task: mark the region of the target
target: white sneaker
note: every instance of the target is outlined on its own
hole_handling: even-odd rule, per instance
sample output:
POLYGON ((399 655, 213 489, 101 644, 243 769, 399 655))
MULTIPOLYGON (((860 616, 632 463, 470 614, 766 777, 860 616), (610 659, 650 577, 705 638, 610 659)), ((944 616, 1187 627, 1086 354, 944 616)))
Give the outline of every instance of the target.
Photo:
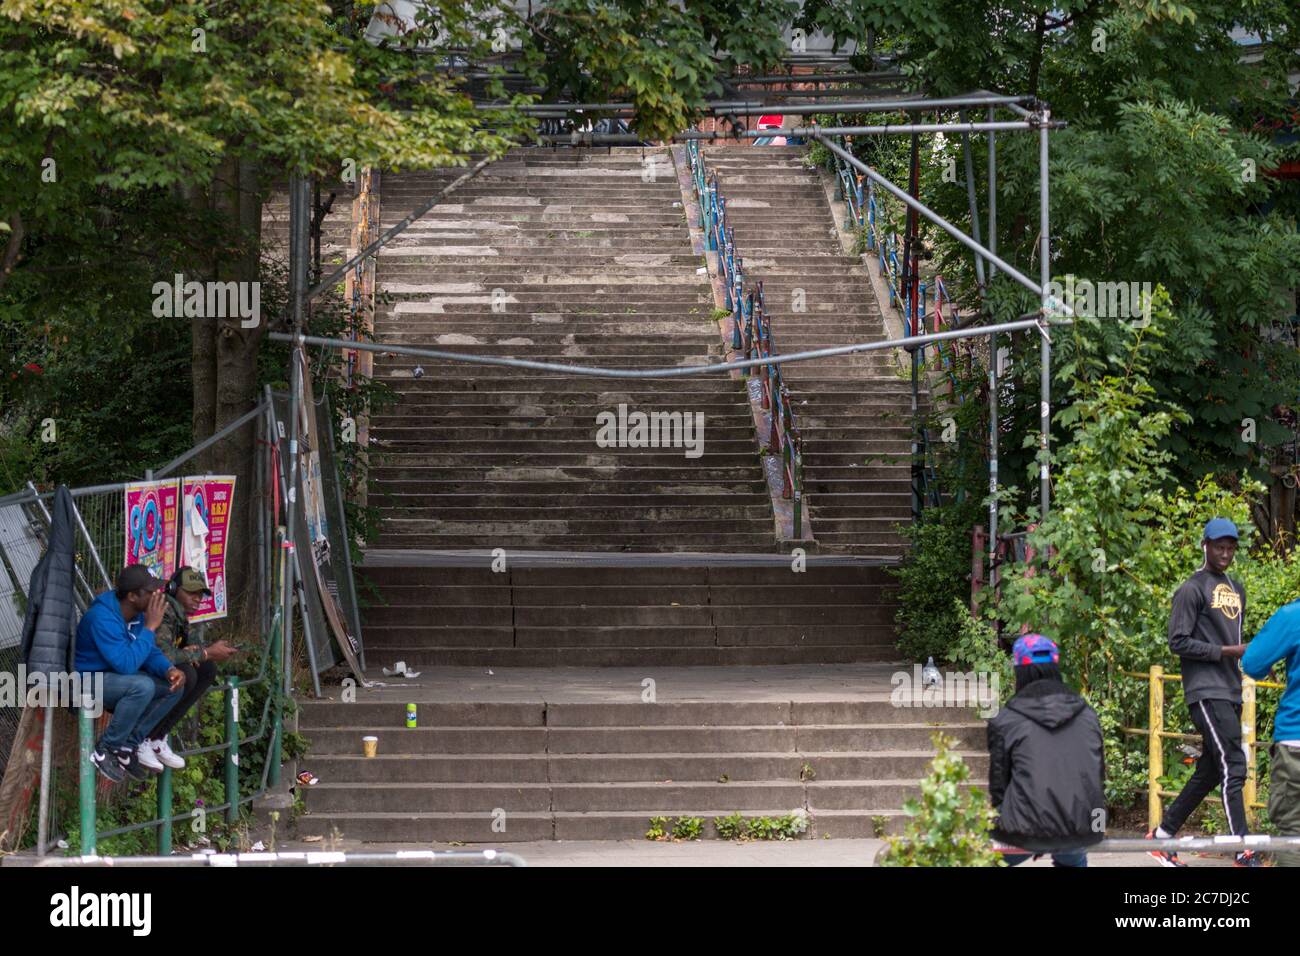
POLYGON ((160 773, 164 768, 154 750, 154 742, 149 740, 144 740, 139 745, 137 749, 137 756, 139 764, 146 768, 160 773))
POLYGON ((173 769, 181 769, 185 767, 186 763, 185 759, 174 753, 169 744, 169 740, 166 737, 160 740, 148 741, 152 746, 153 752, 164 765, 173 769))

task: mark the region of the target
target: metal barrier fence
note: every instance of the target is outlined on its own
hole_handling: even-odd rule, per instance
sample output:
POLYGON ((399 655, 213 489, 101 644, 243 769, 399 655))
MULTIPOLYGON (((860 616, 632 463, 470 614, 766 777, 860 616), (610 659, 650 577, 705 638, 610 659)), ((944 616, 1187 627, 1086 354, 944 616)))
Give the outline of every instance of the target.
MULTIPOLYGON (((742 259, 737 253, 733 229, 727 226, 725 197, 721 195, 715 175, 709 177, 698 140, 690 140, 686 150, 701 211, 709 251, 716 251, 727 308, 732 311, 732 350, 747 359, 757 361, 774 356, 772 329, 760 279, 747 292, 742 259)), ((782 498, 793 502, 793 533, 795 538, 803 537, 803 498, 804 480, 802 442, 795 421, 792 403, 779 364, 757 365, 762 409, 767 412, 770 423, 766 451, 781 462, 782 498)), ((745 377, 755 374, 746 368, 745 377)))
POLYGON ((221 853, 199 853, 187 855, 113 857, 94 855, 50 857, 37 861, 11 859, 6 865, 73 868, 204 867, 334 866, 366 866, 387 865, 410 866, 494 866, 527 867, 526 861, 517 854, 491 849, 480 851, 450 851, 416 850, 363 852, 332 851, 221 853))

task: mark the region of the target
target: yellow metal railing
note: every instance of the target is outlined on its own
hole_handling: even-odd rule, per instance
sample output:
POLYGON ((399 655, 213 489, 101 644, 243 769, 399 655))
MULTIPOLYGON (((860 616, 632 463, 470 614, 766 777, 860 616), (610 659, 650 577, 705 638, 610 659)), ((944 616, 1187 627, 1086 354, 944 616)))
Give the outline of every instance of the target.
MULTIPOLYGON (((1124 676, 1145 680, 1149 682, 1149 728, 1121 728, 1125 733, 1148 736, 1148 818, 1151 829, 1158 826, 1163 814, 1162 797, 1174 797, 1178 794, 1160 788, 1159 781, 1164 772, 1163 739, 1172 739, 1201 742, 1201 735, 1164 731, 1164 681, 1182 681, 1181 675, 1165 673, 1162 665, 1152 665, 1147 673, 1123 671, 1124 676)), ((1241 728, 1247 763, 1247 775, 1243 788, 1243 796, 1248 822, 1254 823, 1254 810, 1266 807, 1256 799, 1258 778, 1256 763, 1256 689, 1260 687, 1281 689, 1286 685, 1273 682, 1259 681, 1243 676, 1241 728)))

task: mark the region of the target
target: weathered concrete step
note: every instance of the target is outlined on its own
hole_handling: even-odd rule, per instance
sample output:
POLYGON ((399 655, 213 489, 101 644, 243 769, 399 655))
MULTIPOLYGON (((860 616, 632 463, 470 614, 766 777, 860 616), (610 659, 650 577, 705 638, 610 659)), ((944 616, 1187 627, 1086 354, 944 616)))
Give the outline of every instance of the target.
POLYGON ((418 587, 441 584, 477 584, 497 587, 506 585, 538 592, 554 588, 582 587, 595 589, 672 584, 695 587, 706 582, 727 589, 764 586, 897 586, 894 577, 885 569, 869 566, 811 564, 802 572, 794 573, 787 565, 771 566, 643 566, 630 568, 606 566, 576 567, 512 567, 506 572, 494 572, 486 563, 481 567, 454 567, 366 565, 366 575, 381 585, 418 587))
POLYGON ((368 627, 426 626, 434 619, 441 628, 464 624, 487 625, 514 625, 518 628, 582 628, 587 635, 607 634, 618 639, 616 643, 635 643, 644 633, 614 634, 616 627, 670 627, 717 623, 720 643, 776 643, 784 636, 794 640, 821 638, 830 633, 846 640, 879 632, 868 625, 890 625, 895 609, 889 604, 836 604, 823 606, 763 604, 758 605, 689 603, 708 599, 708 594, 688 593, 675 589, 669 593, 642 593, 620 601, 616 594, 594 595, 591 603, 577 603, 584 595, 571 593, 548 595, 536 591, 517 595, 513 606, 453 604, 436 609, 427 605, 373 606, 365 612, 368 627), (550 597, 548 603, 530 604, 525 602, 550 597))
MULTIPOLYGON (((409 395, 432 394, 442 401, 441 393, 458 394, 474 403, 496 400, 524 403, 539 396, 547 396, 553 404, 577 402, 635 402, 658 396, 660 402, 724 401, 744 392, 742 383, 715 373, 698 373, 678 378, 615 381, 577 375, 534 372, 521 379, 518 370, 512 370, 516 378, 514 382, 486 380, 471 390, 468 397, 463 391, 449 389, 427 375, 421 379, 397 383, 393 386, 403 400, 409 395)), ((843 392, 861 392, 860 384, 839 381, 843 392)), ((898 387, 899 394, 905 394, 908 386, 900 381, 898 387)), ((476 372, 483 373, 487 369, 479 368, 476 372)))
POLYGON ((554 788, 548 783, 491 784, 477 783, 418 783, 385 781, 354 784, 324 782, 303 790, 306 809, 312 813, 318 812, 445 813, 491 813, 498 808, 508 814, 550 811, 554 788))
POLYGON ((502 462, 470 460, 449 461, 446 456, 384 454, 385 465, 372 475, 372 487, 385 492, 391 480, 393 493, 409 492, 412 481, 488 482, 499 485, 499 493, 529 489, 525 483, 540 481, 560 484, 559 493, 573 497, 583 490, 581 472, 584 468, 599 480, 610 482, 607 490, 617 493, 661 494, 664 485, 676 486, 681 493, 692 493, 716 481, 747 487, 753 482, 761 482, 761 472, 748 460, 733 462, 712 462, 704 458, 674 460, 667 463, 646 462, 645 468, 634 458, 624 459, 624 465, 587 456, 580 465, 545 463, 525 464, 523 459, 502 462))
MULTIPOLYGON (((508 622, 498 625, 475 625, 457 624, 448 626, 425 624, 416 627, 386 626, 373 623, 363 614, 363 626, 365 630, 368 654, 380 656, 385 660, 409 659, 411 653, 443 648, 513 648, 516 644, 514 625, 508 622)), ((429 615, 434 620, 441 620, 441 615, 429 615)))
MULTIPOLYGON (((687 808, 679 809, 665 808, 657 812, 549 813, 515 813, 504 816, 479 813, 449 814, 425 813, 324 813, 304 815, 298 822, 300 833, 325 837, 337 833, 340 837, 374 843, 455 843, 497 845, 544 840, 644 840, 651 815, 700 817, 704 820, 703 839, 717 839, 713 821, 728 814, 687 808)), ((860 811, 823 811, 820 817, 813 817, 806 839, 827 837, 861 838, 901 832, 907 818, 899 811, 870 814, 860 811)), ((765 807, 753 809, 737 808, 745 817, 774 816, 790 812, 790 808, 765 807)))
POLYGON ((655 581, 651 575, 628 576, 633 583, 604 584, 598 579, 572 583, 527 583, 527 579, 512 582, 509 575, 498 573, 499 584, 485 584, 482 578, 468 576, 456 582, 434 583, 439 577, 410 575, 417 584, 397 584, 392 576, 367 575, 385 583, 384 605, 372 605, 368 612, 394 607, 481 606, 510 603, 512 588, 520 605, 534 607, 587 605, 600 606, 671 604, 698 607, 711 607, 719 614, 732 607, 772 606, 790 608, 806 605, 834 608, 892 604, 898 588, 884 584, 828 583, 798 583, 789 577, 784 583, 749 583, 720 586, 709 585, 706 574, 686 579, 655 581))
MULTIPOLYGON (((645 465, 663 467, 677 465, 683 478, 689 474, 688 468, 693 462, 709 468, 730 464, 744 465, 756 459, 758 449, 746 449, 733 442, 705 443, 703 455, 687 459, 683 449, 621 448, 598 448, 592 441, 590 450, 557 448, 538 448, 534 442, 507 442, 503 440, 491 443, 494 451, 456 450, 453 458, 445 449, 431 462, 446 466, 452 460, 470 465, 495 464, 525 464, 531 467, 614 464, 622 458, 645 465)), ((431 443, 405 442, 388 442, 385 451, 390 465, 417 464, 415 460, 403 462, 402 457, 409 454, 413 458, 432 455, 431 443)), ((857 460, 851 456, 838 456, 846 458, 845 464, 857 460)))
MULTIPOLYGON (((460 426, 448 424, 444 427, 428 428, 386 426, 372 428, 371 437, 383 439, 393 451, 416 450, 445 442, 490 442, 493 448, 501 452, 532 449, 540 442, 548 443, 552 452, 561 453, 594 447, 602 427, 594 416, 583 425, 568 427, 553 423, 538 422, 531 427, 522 422, 502 423, 498 426, 460 426)), ((704 418, 702 428, 697 428, 693 410, 686 409, 674 419, 663 419, 657 434, 680 444, 684 439, 683 415, 692 415, 689 426, 691 439, 709 451, 747 451, 753 444, 753 438, 742 431, 743 419, 737 421, 737 416, 704 418)), ((854 442, 829 442, 834 447, 872 447, 881 440, 859 439, 854 442)))
POLYGON ((566 268, 571 265, 584 266, 602 265, 608 268, 622 267, 635 268, 641 265, 667 266, 671 264, 696 269, 702 267, 703 258, 693 253, 679 252, 632 253, 609 249, 592 249, 583 254, 576 254, 564 248, 552 250, 542 247, 529 247, 529 254, 518 253, 507 257, 500 251, 489 246, 476 244, 462 246, 430 245, 415 247, 381 248, 378 253, 381 275, 387 261, 394 260, 406 263, 452 266, 463 264, 473 267, 509 261, 512 266, 521 270, 540 268, 551 269, 566 268))
MULTIPOLYGON (((422 726, 416 729, 403 728, 401 732, 385 735, 381 742, 383 753, 390 755, 430 753, 455 754, 489 753, 506 754, 541 754, 546 752, 548 730, 543 727, 436 727, 422 726)), ((366 724, 315 727, 308 735, 312 755, 356 755, 362 752, 362 737, 372 733, 374 728, 366 724)))
MULTIPOLYGON (((386 782, 395 783, 511 784, 532 783, 630 783, 650 781, 717 782, 723 775, 731 781, 800 781, 810 768, 812 781, 914 781, 925 774, 934 754, 932 752, 870 752, 833 754, 773 753, 614 755, 552 754, 518 755, 379 755, 373 759, 355 755, 313 756, 312 766, 322 781, 359 784, 386 782)), ((959 754, 978 780, 987 773, 988 755, 974 751, 959 754)), ((377 726, 383 745, 384 728, 377 726)))
MULTIPOLYGON (((455 514, 460 517, 508 516, 511 511, 527 512, 557 508, 572 509, 576 504, 557 503, 555 495, 521 494, 514 491, 514 482, 507 485, 486 485, 483 494, 456 494, 438 493, 393 495, 389 486, 384 486, 390 493, 382 501, 369 503, 383 510, 436 510, 455 514)), ((625 513, 629 507, 646 507, 661 513, 679 511, 711 515, 753 516, 753 508, 764 508, 764 514, 771 514, 768 500, 737 500, 736 494, 675 492, 668 488, 640 493, 612 494, 594 494, 586 487, 572 490, 581 507, 606 516, 625 513)), ((751 489, 750 494, 756 497, 761 489, 751 489)))
POLYGON ((380 843, 418 843, 453 842, 498 844, 556 839, 555 820, 551 812, 511 813, 503 822, 499 815, 477 812, 459 813, 371 812, 322 813, 308 813, 297 820, 300 834, 327 837, 337 833, 343 838, 380 843))
MULTIPOLYGON (((527 520, 493 519, 459 521, 452 518, 427 519, 387 516, 384 522, 384 535, 390 537, 398 535, 475 534, 488 538, 496 534, 513 537, 570 534, 577 536, 635 536, 649 534, 677 536, 685 535, 730 534, 747 529, 740 522, 729 519, 715 520, 657 518, 650 527, 637 518, 614 519, 584 518, 580 509, 575 509, 571 515, 562 519, 549 520, 537 518, 527 520)), ((767 522, 756 522, 764 527, 767 522)))
MULTIPOLYGON (((629 502, 642 496, 664 493, 732 496, 764 492, 766 487, 760 478, 745 482, 717 475, 708 484, 696 485, 666 478, 662 481, 635 480, 632 476, 623 481, 600 478, 591 480, 582 486, 583 495, 598 498, 626 498, 629 502)), ((463 479, 447 478, 423 478, 403 479, 379 475, 384 494, 398 500, 409 494, 424 493, 443 496, 472 497, 482 488, 485 475, 466 475, 463 479)), ((549 500, 556 494, 572 494, 576 491, 573 481, 524 479, 500 479, 508 482, 507 490, 501 492, 514 498, 520 496, 538 496, 549 500)))
POLYGON ((371 666, 391 666, 396 660, 405 660, 411 667, 550 667, 749 666, 788 664, 822 664, 896 661, 897 653, 892 647, 845 645, 779 646, 698 647, 588 648, 584 647, 408 650, 395 654, 378 653, 368 647, 367 660, 371 666))
POLYGON ((415 549, 452 550, 482 548, 487 541, 496 547, 521 549, 615 551, 666 552, 769 551, 773 545, 773 532, 727 532, 707 531, 690 534, 676 532, 666 535, 653 529, 633 535, 626 533, 597 534, 568 532, 546 534, 522 532, 512 529, 491 528, 473 533, 416 533, 406 534, 381 531, 375 541, 375 546, 382 549, 405 550, 415 549))

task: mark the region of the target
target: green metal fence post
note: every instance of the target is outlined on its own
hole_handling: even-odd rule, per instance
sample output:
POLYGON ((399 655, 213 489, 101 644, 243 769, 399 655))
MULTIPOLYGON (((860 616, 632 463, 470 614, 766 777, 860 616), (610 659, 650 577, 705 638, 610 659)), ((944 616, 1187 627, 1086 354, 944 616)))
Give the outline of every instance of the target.
POLYGON ((272 680, 268 682, 267 692, 273 695, 271 704, 272 724, 271 744, 268 756, 270 763, 267 776, 267 785, 270 789, 280 784, 282 753, 282 728, 283 724, 282 711, 283 696, 280 691, 282 682, 279 675, 282 662, 281 641, 278 617, 272 624, 271 633, 268 637, 271 643, 270 650, 272 680))
POLYGON ((228 746, 225 763, 225 795, 228 806, 226 812, 227 823, 233 825, 237 822, 239 810, 239 772, 238 768, 239 758, 238 746, 239 740, 238 713, 239 679, 232 675, 227 681, 225 696, 225 729, 228 746))
POLYGON ((170 767, 165 767, 159 777, 157 787, 157 801, 159 822, 157 837, 157 851, 160 856, 170 855, 172 851, 172 824, 173 802, 172 771, 170 767))
POLYGON ((90 715, 90 699, 86 696, 79 711, 79 794, 81 838, 81 855, 90 856, 96 854, 96 773, 90 759, 94 746, 94 732, 93 719, 90 715))

